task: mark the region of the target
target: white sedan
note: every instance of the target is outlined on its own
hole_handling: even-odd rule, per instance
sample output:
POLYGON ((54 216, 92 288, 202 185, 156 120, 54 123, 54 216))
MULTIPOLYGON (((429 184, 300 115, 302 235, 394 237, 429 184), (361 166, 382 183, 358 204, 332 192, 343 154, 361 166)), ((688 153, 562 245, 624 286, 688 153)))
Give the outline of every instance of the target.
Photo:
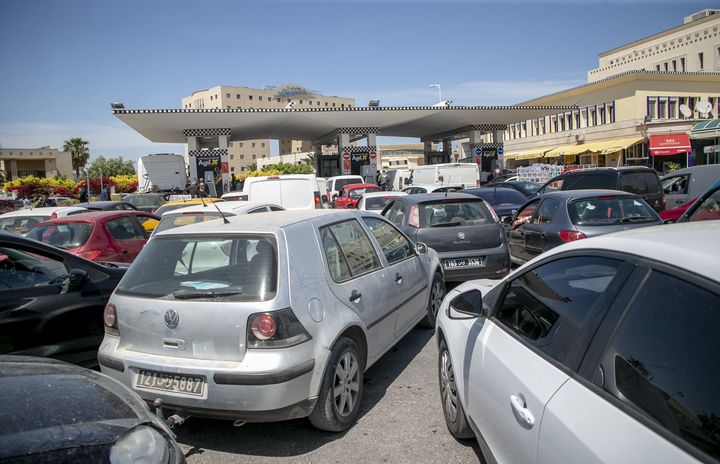
POLYGON ((62 218, 70 215, 88 212, 87 208, 79 207, 41 207, 39 208, 26 208, 13 211, 0 215, 0 230, 21 234, 27 233, 36 225, 40 223, 51 219, 62 218))
POLYGON ((720 435, 718 431, 720 378, 718 374, 720 345, 717 329, 720 325, 720 220, 703 223, 665 225, 610 234, 555 247, 501 280, 479 280, 463 283, 447 294, 437 316, 438 364, 443 412, 449 432, 457 438, 476 437, 488 462, 582 463, 639 462, 665 463, 716 462, 720 457, 720 435))
POLYGON ((359 210, 376 211, 381 210, 396 197, 401 196, 405 196, 408 194, 404 192, 384 191, 379 192, 372 192, 362 195, 354 208, 359 210))
POLYGON ((437 193, 452 192, 459 191, 463 189, 463 185, 445 184, 414 184, 410 186, 403 189, 402 192, 409 194, 432 193, 437 193))

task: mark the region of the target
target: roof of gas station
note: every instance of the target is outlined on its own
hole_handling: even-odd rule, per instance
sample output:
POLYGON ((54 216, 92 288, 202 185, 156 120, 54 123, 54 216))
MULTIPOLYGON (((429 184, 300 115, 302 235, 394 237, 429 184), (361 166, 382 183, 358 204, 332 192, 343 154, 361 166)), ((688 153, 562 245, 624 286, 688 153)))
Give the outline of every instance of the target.
POLYGON ((147 110, 125 109, 114 110, 113 114, 152 142, 171 143, 186 143, 186 138, 183 131, 190 129, 230 129, 232 140, 273 139, 322 141, 340 128, 378 128, 377 135, 385 136, 427 138, 466 129, 470 126, 483 126, 482 130, 493 130, 493 126, 502 126, 561 112, 578 109, 574 106, 463 106, 431 107, 380 107, 272 109, 210 109, 206 110, 188 109, 163 109, 147 110))

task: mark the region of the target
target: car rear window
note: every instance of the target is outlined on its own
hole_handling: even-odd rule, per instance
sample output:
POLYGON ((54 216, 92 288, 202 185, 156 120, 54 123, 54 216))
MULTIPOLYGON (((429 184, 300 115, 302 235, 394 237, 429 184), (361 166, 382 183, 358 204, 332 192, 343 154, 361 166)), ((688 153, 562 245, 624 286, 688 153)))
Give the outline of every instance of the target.
POLYGON ((389 196, 387 197, 376 197, 366 198, 365 203, 365 208, 368 210, 381 210, 395 197, 389 196))
POLYGON ((257 302, 270 300, 276 295, 277 281, 277 243, 273 236, 245 234, 230 237, 216 236, 193 236, 159 237, 150 240, 128 271, 118 286, 117 293, 122 294, 162 299, 257 302))
POLYGON ((36 225, 51 218, 48 216, 41 216, 23 217, 13 216, 15 217, 0 218, 0 230, 2 230, 19 234, 23 234, 28 232, 36 225))
POLYGON ((346 185, 360 183, 362 183, 362 180, 355 178, 349 178, 345 179, 336 179, 335 182, 335 190, 339 191, 346 185))
POLYGON ((152 195, 153 196, 143 195, 131 195, 123 198, 123 202, 124 201, 131 204, 136 207, 155 207, 160 205, 164 203, 163 197, 152 195))
MULTIPOLYGON (((187 225, 205 222, 220 218, 221 216, 219 212, 215 211, 216 212, 191 212, 180 214, 163 215, 159 224, 155 229, 155 233, 187 225)), ((226 212, 224 216, 233 216, 234 214, 226 212)))
POLYGON ((622 173, 620 180, 620 189, 627 192, 640 195, 653 194, 659 193, 662 187, 658 177, 656 174, 649 172, 631 172, 627 173, 622 173))
POLYGON ((91 235, 93 227, 90 223, 79 222, 78 223, 52 224, 42 226, 34 228, 27 236, 31 238, 56 247, 64 249, 70 249, 79 247, 85 244, 91 235))
POLYGON ((610 175, 596 174, 579 174, 577 175, 567 176, 564 181, 561 188, 563 190, 595 189, 612 189, 616 188, 613 181, 613 177, 610 175))
POLYGON ((462 225, 477 225, 490 224, 494 222, 492 214, 483 201, 479 200, 475 201, 471 200, 443 200, 419 204, 420 228, 439 227, 450 227, 462 225))
POLYGON ((655 212, 642 199, 627 197, 595 197, 575 200, 568 204, 568 213, 573 224, 589 226, 629 223, 645 223, 659 220, 655 212))

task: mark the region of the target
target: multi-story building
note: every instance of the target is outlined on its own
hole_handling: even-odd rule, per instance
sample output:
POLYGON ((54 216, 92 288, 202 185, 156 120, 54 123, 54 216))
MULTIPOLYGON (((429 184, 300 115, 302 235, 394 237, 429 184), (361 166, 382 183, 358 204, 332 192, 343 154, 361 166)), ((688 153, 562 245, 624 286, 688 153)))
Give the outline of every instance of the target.
POLYGON ((0 170, 5 180, 14 180, 22 177, 31 176, 49 178, 53 178, 59 176, 73 177, 72 159, 70 152, 64 152, 50 146, 38 148, 4 148, 0 149, 0 170))
MULTIPOLYGON (((197 91, 182 99, 182 109, 248 109, 259 108, 284 109, 289 105, 293 108, 343 108, 355 106, 355 100, 351 98, 321 95, 297 85, 287 85, 280 87, 267 87, 263 89, 221 85, 197 91)), ((244 171, 252 164, 271 155, 271 141, 266 138, 256 140, 230 140, 228 148, 229 161, 228 165, 230 173, 239 174, 244 171)), ((308 152, 312 149, 310 141, 296 140, 278 140, 279 154, 284 155, 302 152, 308 152)))
POLYGON ((705 153, 703 149, 710 141, 690 140, 691 129, 697 122, 717 117, 720 112, 720 72, 710 71, 709 66, 717 66, 720 52, 720 15, 708 11, 690 17, 698 18, 674 29, 639 40, 600 55, 600 67, 589 72, 589 83, 522 103, 526 105, 561 105, 578 106, 575 110, 509 125, 504 135, 505 166, 514 167, 540 162, 547 163, 615 166, 637 164, 650 165, 661 171, 671 162, 682 165, 714 163, 718 161, 716 156, 705 153), (690 55, 705 54, 703 68, 690 66, 690 55), (713 44, 710 48, 714 55, 698 49, 706 50, 706 44, 713 44), (685 57, 684 61, 679 60, 681 47, 685 57), (672 69, 674 59, 681 69, 672 69), (648 50, 650 46, 660 48, 657 52, 648 50), (663 63, 671 62, 667 71, 663 63), (651 58, 658 62, 649 66, 651 58))

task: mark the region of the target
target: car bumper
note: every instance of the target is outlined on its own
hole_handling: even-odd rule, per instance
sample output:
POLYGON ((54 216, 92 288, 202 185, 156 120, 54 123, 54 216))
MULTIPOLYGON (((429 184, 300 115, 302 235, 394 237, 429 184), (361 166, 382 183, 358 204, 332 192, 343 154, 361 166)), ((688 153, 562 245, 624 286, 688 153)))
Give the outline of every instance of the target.
POLYGON ((117 337, 106 337, 97 356, 102 372, 114 378, 130 388, 149 404, 194 416, 255 422, 277 421, 305 417, 311 413, 317 398, 317 387, 328 353, 320 363, 313 356, 315 347, 311 341, 287 349, 263 350, 248 350, 241 362, 202 360, 142 353, 120 348, 117 337), (164 373, 204 377, 203 395, 197 395, 146 388, 137 385, 138 372, 142 369, 164 373))
POLYGON ((458 252, 439 252, 440 263, 443 267, 445 279, 447 281, 463 281, 472 279, 489 278, 500 278, 505 276, 510 270, 510 258, 507 247, 504 245, 493 249, 473 250, 458 252), (479 267, 450 267, 446 266, 446 260, 451 259, 468 258, 471 257, 483 257, 483 266, 479 267))

